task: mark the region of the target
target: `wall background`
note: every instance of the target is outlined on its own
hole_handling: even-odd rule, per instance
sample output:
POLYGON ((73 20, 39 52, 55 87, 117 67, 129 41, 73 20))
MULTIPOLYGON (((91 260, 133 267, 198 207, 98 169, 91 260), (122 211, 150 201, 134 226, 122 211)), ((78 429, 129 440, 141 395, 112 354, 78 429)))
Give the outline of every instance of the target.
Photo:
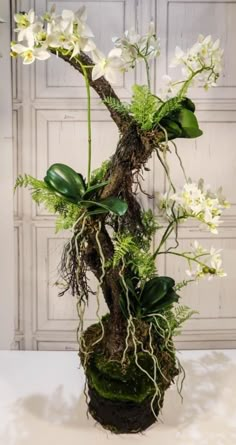
MULTIPOLYGON (((195 180, 203 176, 213 188, 221 184, 232 206, 226 215, 217 238, 210 238, 208 233, 189 223, 180 228, 180 244, 185 249, 196 238, 204 244, 223 248, 224 267, 228 273, 227 279, 205 282, 185 288, 183 302, 198 310, 200 314, 188 322, 182 336, 177 339, 177 346, 183 348, 228 348, 236 346, 236 300, 235 296, 236 280, 235 269, 236 247, 236 178, 235 174, 236 158, 235 142, 236 138, 236 35, 236 1, 174 0, 93 0, 81 1, 11 0, 12 16, 16 10, 23 11, 33 7, 39 15, 55 3, 58 9, 76 9, 84 3, 87 7, 89 18, 88 22, 95 33, 97 45, 105 51, 109 50, 112 36, 121 34, 125 29, 135 26, 144 33, 151 18, 156 19, 158 33, 161 38, 162 56, 152 70, 153 87, 157 90, 162 76, 166 71, 177 44, 185 49, 195 42, 199 33, 212 34, 214 38, 220 37, 225 51, 225 71, 218 87, 207 94, 200 88, 192 89, 191 96, 197 103, 198 117, 205 136, 195 141, 178 140, 178 147, 188 173, 195 180)), ((48 63, 40 62, 32 66, 22 66, 21 60, 12 62, 14 150, 14 179, 20 173, 27 172, 42 179, 50 163, 58 162, 67 163, 85 173, 86 169, 86 104, 83 80, 75 71, 60 60, 53 58, 48 63)), ((76 319, 75 300, 68 295, 61 299, 57 298, 57 289, 53 285, 58 277, 56 271, 62 246, 68 236, 67 233, 54 234, 54 218, 32 204, 29 192, 24 190, 16 193, 14 212, 15 234, 15 271, 16 294, 15 347, 20 349, 53 350, 64 350, 77 349, 75 337, 76 319)), ((93 127, 93 169, 114 152, 118 132, 97 97, 93 95, 92 105, 93 127)), ((151 172, 145 179, 145 187, 148 192, 164 190, 166 185, 162 169, 154 157, 150 162, 151 172)), ((130 98, 132 82, 145 83, 143 70, 139 66, 137 70, 121 79, 117 92, 124 100, 130 98)), ((169 257, 159 265, 159 272, 173 276, 178 280, 183 279, 186 264, 169 257)), ((183 184, 183 177, 176 159, 173 155, 170 162, 176 186, 183 184)), ((96 305, 92 301, 87 312, 87 324, 95 318, 96 305)))
POLYGON ((0 281, 1 285, 0 298, 0 349, 8 349, 14 346, 13 340, 14 338, 14 297, 15 293, 14 280, 14 251, 13 232, 14 228, 13 217, 13 152, 12 129, 12 112, 11 89, 11 63, 9 55, 9 45, 5 43, 10 41, 10 11, 9 2, 5 1, 0 3, 0 18, 6 22, 0 23, 0 71, 1 75, 0 86, 0 179, 0 200, 1 204, 0 217, 0 244, 1 248, 0 259, 0 281))

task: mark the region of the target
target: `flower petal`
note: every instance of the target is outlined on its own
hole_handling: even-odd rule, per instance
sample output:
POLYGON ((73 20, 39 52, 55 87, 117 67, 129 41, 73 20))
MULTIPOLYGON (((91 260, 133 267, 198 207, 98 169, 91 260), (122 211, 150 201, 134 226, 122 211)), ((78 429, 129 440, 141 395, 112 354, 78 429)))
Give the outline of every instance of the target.
POLYGON ((98 64, 94 66, 92 70, 92 80, 96 80, 101 77, 104 76, 104 70, 100 64, 98 64))

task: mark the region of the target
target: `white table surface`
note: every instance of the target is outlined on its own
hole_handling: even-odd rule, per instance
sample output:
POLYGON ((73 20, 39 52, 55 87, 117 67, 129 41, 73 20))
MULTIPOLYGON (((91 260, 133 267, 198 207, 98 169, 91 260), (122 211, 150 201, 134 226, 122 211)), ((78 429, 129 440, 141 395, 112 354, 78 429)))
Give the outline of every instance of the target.
POLYGON ((83 383, 83 371, 78 369, 78 358, 76 352, 44 352, 0 351, 0 445, 107 445, 111 444, 120 445, 125 443, 132 445, 236 445, 236 350, 220 350, 216 351, 184 351, 178 355, 187 373, 183 392, 184 400, 183 405, 174 386, 167 391, 163 410, 159 422, 152 426, 144 434, 126 435, 118 436, 104 430, 92 418, 86 419, 86 407, 84 397, 82 393, 83 383))

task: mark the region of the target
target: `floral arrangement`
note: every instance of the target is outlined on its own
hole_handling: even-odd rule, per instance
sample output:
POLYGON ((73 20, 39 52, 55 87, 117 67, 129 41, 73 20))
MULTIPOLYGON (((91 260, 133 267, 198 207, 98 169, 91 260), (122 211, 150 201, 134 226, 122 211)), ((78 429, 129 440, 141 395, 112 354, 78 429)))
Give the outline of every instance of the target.
POLYGON ((54 7, 38 19, 33 10, 15 15, 17 39, 11 46, 11 56, 23 58, 23 64, 30 64, 37 60, 46 60, 53 56, 60 57, 84 76, 87 95, 88 155, 87 178, 77 171, 77 167, 56 163, 49 167, 43 181, 28 175, 19 176, 15 186, 30 187, 33 199, 39 204, 44 204, 49 211, 57 215, 56 230, 67 229, 71 230, 71 238, 64 248, 60 266, 61 296, 69 291, 75 296, 79 320, 77 333, 80 355, 87 379, 90 414, 103 425, 115 432, 130 432, 143 430, 156 420, 164 398, 164 393, 176 375, 185 374, 175 352, 173 336, 179 333, 184 322, 192 316, 194 311, 179 303, 179 291, 186 285, 203 277, 225 277, 219 250, 205 248, 195 241, 191 251, 183 252, 178 251, 178 226, 189 218, 194 219, 213 234, 217 234, 222 211, 229 206, 220 189, 213 193, 202 181, 192 182, 186 174, 174 140, 178 138, 195 138, 202 135, 195 113, 195 105, 187 96, 189 88, 196 83, 207 89, 215 86, 220 73, 223 52, 218 41, 200 35, 196 43, 186 52, 177 47, 172 66, 182 65, 182 78, 177 80, 164 76, 159 96, 151 91, 150 66, 160 55, 160 43, 155 31, 154 22, 150 23, 147 34, 141 36, 133 29, 113 39, 113 48, 106 56, 96 47, 93 34, 87 23, 86 8, 82 7, 76 12, 64 10, 59 15, 54 7), (121 133, 115 153, 97 169, 92 172, 92 135, 90 87, 96 90, 121 133), (142 193, 141 174, 148 160, 153 154, 157 156, 168 180, 168 190, 163 194, 158 194, 156 212, 144 210, 136 196, 134 185, 138 184, 142 193), (130 103, 121 103, 112 86, 121 75, 135 68, 138 63, 144 63, 147 79, 146 85, 134 85, 130 103), (158 260, 161 255, 174 255, 186 259, 188 266, 187 275, 179 284, 171 277, 158 275, 158 260), (176 190, 168 163, 169 155, 175 156, 180 164, 186 181, 181 190, 176 190), (97 303, 98 323, 83 331, 83 317, 87 302, 92 300, 97 303), (101 318, 98 313, 101 289, 110 313, 101 318), (87 271, 92 271, 99 282, 97 292, 90 289, 87 271), (161 234, 159 243, 154 252, 151 251, 152 238, 157 231, 161 234), (165 243, 174 232, 175 245, 167 248, 165 243))

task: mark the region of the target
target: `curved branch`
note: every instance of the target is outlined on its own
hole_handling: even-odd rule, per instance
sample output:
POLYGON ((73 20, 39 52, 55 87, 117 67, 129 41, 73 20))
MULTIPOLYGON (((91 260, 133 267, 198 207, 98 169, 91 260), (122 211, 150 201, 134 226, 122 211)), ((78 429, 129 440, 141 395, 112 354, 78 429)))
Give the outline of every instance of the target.
MULTIPOLYGON (((120 103, 120 100, 116 94, 114 90, 108 81, 103 77, 100 78, 94 81, 92 79, 91 73, 91 69, 87 69, 88 77, 90 85, 102 100, 109 97, 113 98, 120 103)), ((115 122, 121 133, 125 131, 132 121, 131 117, 127 116, 125 118, 118 113, 113 110, 108 104, 104 104, 109 111, 114 122, 115 122)), ((64 60, 72 66, 83 75, 83 72, 81 67, 77 60, 69 55, 64 55, 58 52, 58 56, 64 60)), ((93 63, 90 57, 86 53, 81 52, 79 58, 83 65, 93 67, 93 63)), ((51 50, 52 53, 55 54, 55 51, 51 50)))
MULTIPOLYGON (((112 158, 111 167, 106 178, 110 183, 105 187, 102 193, 102 198, 122 194, 122 190, 126 187, 126 179, 128 180, 132 174, 133 169, 140 170, 146 163, 150 157, 153 151, 161 140, 163 140, 163 132, 158 130, 146 131, 142 131, 132 117, 128 115, 124 116, 112 109, 109 104, 105 104, 110 113, 113 120, 116 124, 120 131, 121 137, 115 153, 112 158)), ((91 74, 91 70, 88 69, 88 78, 91 86, 103 101, 106 97, 111 97, 120 102, 120 100, 108 81, 103 77, 93 81, 91 74)), ((67 62, 83 75, 83 72, 80 63, 74 58, 70 58, 70 55, 64 55, 59 52, 58 56, 67 62)), ((82 51, 79 56, 82 64, 93 67, 93 63, 90 57, 82 51)))
MULTIPOLYGON (((122 220, 122 224, 127 227, 130 232, 142 230, 141 209, 133 193, 132 187, 133 183, 133 172, 139 171, 146 163, 161 140, 163 140, 163 133, 157 130, 149 131, 142 131, 132 117, 128 115, 124 116, 114 110, 106 103, 105 105, 109 111, 121 134, 116 150, 112 158, 110 167, 106 176, 108 183, 104 188, 101 194, 102 198, 113 196, 122 196, 128 204, 128 212, 122 220)), ((106 273, 102 285, 103 293, 111 314, 111 328, 108 346, 111 355, 119 350, 123 350, 125 337, 122 333, 124 330, 125 321, 120 308, 120 295, 122 291, 120 281, 119 270, 116 268, 110 268, 106 273)), ((100 258, 94 232, 92 230, 89 237, 86 255, 86 262, 94 274, 99 279, 101 272, 100 258)), ((93 82, 91 75, 91 71, 88 67, 88 77, 90 85, 96 92, 103 101, 106 97, 111 97, 118 101, 120 100, 107 80, 103 77, 93 82)), ((113 245, 109 234, 104 223, 99 234, 99 239, 102 246, 104 256, 106 261, 112 258, 113 254, 113 245)), ((65 55, 59 54, 59 56, 71 65, 78 71, 83 74, 80 63, 87 66, 93 66, 92 60, 85 53, 80 53, 80 62, 76 59, 70 59, 70 55, 65 55)))

